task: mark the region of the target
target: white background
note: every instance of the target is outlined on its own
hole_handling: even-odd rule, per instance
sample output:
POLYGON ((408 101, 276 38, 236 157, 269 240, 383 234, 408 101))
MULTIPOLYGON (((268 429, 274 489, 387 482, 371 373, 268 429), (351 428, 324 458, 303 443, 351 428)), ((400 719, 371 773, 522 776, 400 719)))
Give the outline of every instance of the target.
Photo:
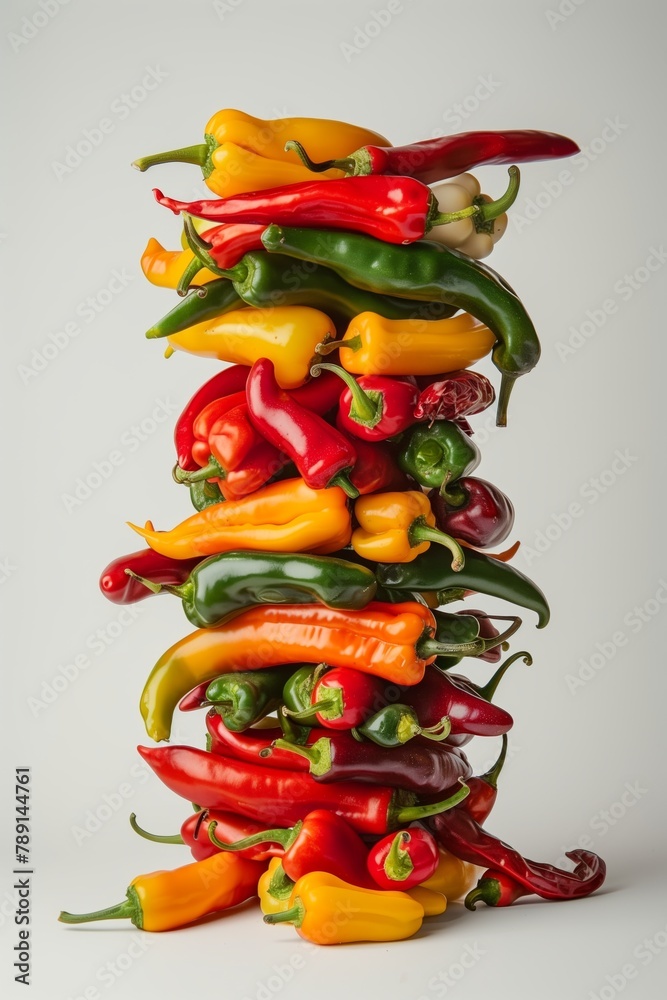
MULTIPOLYGON (((53 999, 216 996, 239 999, 377 994, 407 1000, 441 997, 655 998, 667 974, 664 771, 665 628, 664 463, 664 12, 649 0, 568 0, 395 3, 383 29, 374 27, 385 0, 356 2, 109 0, 5 0, 2 11, 5 157, 2 214, 4 472, 1 593, 4 649, 0 973, 3 995, 53 999), (563 852, 587 836, 608 864, 608 883, 593 898, 554 905, 532 900, 506 910, 452 908, 407 943, 327 949, 308 947, 290 927, 268 928, 253 907, 174 934, 144 935, 126 923, 67 928, 55 920, 60 909, 89 910, 119 901, 135 874, 186 862, 187 849, 143 843, 128 827, 129 811, 157 832, 176 832, 187 807, 143 768, 134 747, 146 739, 136 703, 146 676, 159 655, 189 629, 176 600, 145 601, 135 622, 118 629, 118 610, 98 593, 98 572, 115 556, 139 547, 125 520, 168 528, 190 513, 188 495, 171 481, 173 419, 195 388, 212 374, 211 362, 180 354, 167 361, 142 332, 174 303, 174 295, 143 281, 138 260, 149 235, 176 249, 179 223, 151 199, 153 185, 185 200, 206 192, 196 166, 163 166, 141 176, 128 166, 138 155, 200 141, 209 116, 227 106, 268 118, 303 114, 354 121, 384 133, 395 144, 468 129, 541 128, 572 135, 589 152, 573 161, 527 164, 507 234, 489 261, 519 290, 544 344, 540 366, 514 389, 506 431, 476 418, 484 475, 514 500, 522 549, 515 563, 541 585, 552 603, 552 623, 539 633, 529 612, 514 649, 529 648, 536 664, 529 670, 518 663, 502 684, 500 700, 515 716, 510 755, 490 829, 532 858, 563 864, 563 852), (13 984, 13 770, 32 767, 32 984, 28 991, 13 984), (116 449, 123 461, 85 501, 68 507, 66 496, 116 449), (95 149, 65 172, 57 164, 105 117, 114 125, 95 149), (133 429, 162 404, 168 416, 141 442, 133 429), (54 337, 64 346, 39 371, 37 358, 54 337), (126 276, 124 289, 104 305, 114 270, 126 276), (66 668, 84 653, 87 666, 65 684, 66 668), (101 310, 91 322, 84 303, 91 296, 101 310), (69 322, 79 333, 58 339, 69 322)), ((173 740, 202 745, 203 719, 178 720, 173 740)), ((489 194, 505 189, 504 168, 478 170, 489 194)), ((471 747, 471 759, 481 767, 495 756, 496 744, 471 747)))

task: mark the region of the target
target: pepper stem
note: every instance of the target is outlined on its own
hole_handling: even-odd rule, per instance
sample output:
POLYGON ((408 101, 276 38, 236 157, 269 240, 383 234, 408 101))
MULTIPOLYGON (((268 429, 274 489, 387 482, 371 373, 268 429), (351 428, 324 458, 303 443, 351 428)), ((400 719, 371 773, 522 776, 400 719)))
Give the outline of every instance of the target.
POLYGON ((172 476, 175 481, 180 484, 190 484, 203 481, 214 477, 225 479, 227 474, 225 469, 210 455, 209 464, 202 468, 192 471, 183 470, 179 465, 174 466, 172 472, 172 476))
POLYGON ((130 886, 127 891, 127 897, 123 902, 107 908, 82 914, 73 914, 63 910, 59 915, 58 920, 65 923, 81 923, 111 919, 130 919, 135 926, 141 929, 143 925, 143 914, 138 897, 134 888, 130 886))
POLYGON ((501 645, 519 629, 522 623, 521 618, 515 617, 508 629, 493 638, 485 639, 478 638, 467 643, 442 643, 428 634, 419 639, 416 648, 417 656, 425 659, 435 655, 458 655, 463 656, 468 655, 475 656, 501 645))
POLYGON ((404 830, 398 832, 393 840, 389 851, 384 861, 383 868, 386 876, 393 881, 405 881, 414 870, 414 866, 409 853, 403 846, 410 841, 411 836, 408 831, 404 830))
POLYGON ((305 917, 305 908, 298 896, 293 906, 286 910, 275 913, 266 914, 263 918, 265 923, 272 924, 285 922, 294 924, 295 927, 300 927, 305 917))
MULTIPOLYGON (((139 575, 130 569, 125 567, 125 574, 141 583, 154 594, 158 594, 165 588, 160 584, 149 580, 139 575)), ((132 822, 132 818, 131 816, 130 822, 132 822)))
POLYGON ((503 734, 501 751, 498 758, 489 770, 478 777, 493 789, 497 789, 497 781, 505 762, 508 748, 508 739, 507 734, 503 734))
POLYGON ((295 711, 283 706, 282 711, 291 718, 293 722, 297 722, 307 721, 313 714, 318 712, 322 714, 328 719, 338 719, 343 715, 344 707, 343 702, 342 689, 330 688, 323 692, 326 696, 313 703, 301 711, 295 711))
POLYGON ((506 659, 497 669, 486 685, 477 687, 479 695, 486 700, 490 702, 502 678, 507 670, 517 659, 522 658, 524 662, 527 666, 531 666, 533 662, 532 657, 527 651, 522 651, 514 654, 506 659))
POLYGON ((190 288, 191 283, 198 272, 204 268, 204 263, 196 254, 183 271, 176 288, 178 295, 182 297, 186 296, 190 288))
POLYGON ((209 154, 209 147, 207 143, 203 143, 141 157, 132 162, 131 166, 142 172, 155 165, 172 162, 192 163, 204 168, 209 154))
POLYGON ((476 886, 468 892, 464 900, 464 906, 470 910, 475 910, 477 902, 483 902, 489 906, 496 906, 500 898, 500 885, 496 879, 485 878, 481 878, 476 886))
POLYGON ((505 212, 515 201, 519 191, 520 175, 517 166, 511 166, 508 171, 510 179, 506 190, 500 198, 489 203, 480 198, 474 199, 472 204, 465 208, 454 212, 444 213, 439 212, 437 199, 431 195, 426 225, 427 231, 433 227, 458 221, 472 217, 476 231, 484 231, 490 222, 505 212))
POLYGON ((437 725, 427 728, 419 727, 419 735, 437 742, 441 742, 447 738, 451 731, 451 719, 447 716, 443 716, 437 725))
MULTIPOLYGON (((321 343, 316 346, 315 350, 318 355, 328 355, 341 347, 345 347, 353 351, 361 350, 362 344, 360 334, 351 338, 338 341, 334 340, 327 342, 321 343)), ((311 368, 310 375, 316 375, 320 373, 314 369, 320 367, 316 365, 311 368)))
POLYGON ((352 157, 348 157, 323 161, 318 163, 311 160, 303 146, 295 140, 288 140, 285 145, 285 151, 293 151, 297 153, 305 167, 312 172, 323 172, 329 169, 339 169, 347 173, 354 173, 355 169, 355 162, 352 157))
POLYGON ((228 851, 239 851, 268 842, 273 843, 278 843, 286 849, 291 845, 298 835, 303 825, 302 821, 298 821, 293 828, 277 828, 259 832, 246 838, 230 843, 221 842, 215 834, 215 830, 218 825, 216 821, 211 821, 208 828, 208 836, 212 843, 221 850, 228 851))
POLYGON ((462 787, 449 798, 437 803, 418 805, 402 806, 390 811, 390 823, 394 826, 399 826, 444 812, 454 807, 464 800, 470 792, 470 788, 465 783, 461 782, 462 787))
POLYGON ((327 488, 335 486, 339 486, 348 497, 352 499, 358 498, 360 494, 359 491, 352 483, 349 479, 347 474, 348 470, 344 469, 334 475, 326 484, 327 488))
POLYGON ((154 842, 174 844, 184 844, 184 841, 180 834, 170 835, 155 835, 141 828, 136 820, 136 814, 131 813, 129 819, 130 824, 133 830, 143 838, 154 842))
POLYGON ((354 376, 338 365, 327 363, 320 363, 311 368, 311 375, 319 375, 323 369, 333 372, 346 384, 352 395, 352 401, 349 411, 350 418, 369 427, 374 427, 379 421, 382 415, 382 399, 381 394, 375 394, 379 396, 377 403, 360 385, 354 376))
POLYGON ((501 382, 498 397, 496 416, 496 426, 501 427, 507 426, 507 410, 511 392, 518 375, 501 369, 501 382))
POLYGON ((274 740, 271 746, 293 752, 309 761, 310 767, 310 773, 314 776, 320 776, 328 772, 331 768, 331 740, 327 737, 321 737, 311 747, 299 746, 281 738, 274 740))
POLYGON ((451 569, 456 572, 464 568, 465 558, 463 550, 459 544, 454 538, 434 527, 427 524, 425 518, 422 516, 415 519, 408 528, 408 540, 411 547, 427 541, 443 545, 451 551, 453 558, 451 564, 451 569))

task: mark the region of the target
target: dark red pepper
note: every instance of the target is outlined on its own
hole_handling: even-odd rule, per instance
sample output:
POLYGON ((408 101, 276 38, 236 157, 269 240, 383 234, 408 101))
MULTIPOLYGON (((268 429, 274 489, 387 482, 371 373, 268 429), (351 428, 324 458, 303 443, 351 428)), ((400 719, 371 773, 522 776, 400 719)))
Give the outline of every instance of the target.
POLYGON ((500 753, 496 761, 487 772, 481 775, 477 775, 466 781, 470 789, 470 793, 466 801, 466 808, 468 813, 481 827, 494 807, 498 795, 497 781, 506 760, 508 745, 508 739, 505 733, 502 738, 502 745, 500 753))
POLYGON ((193 424, 199 413, 213 400, 244 390, 250 367, 243 365, 233 365, 219 372, 205 383, 191 398, 176 421, 174 436, 178 465, 185 470, 195 470, 197 466, 192 457, 192 446, 195 439, 193 424))
MULTIPOLYGON (((182 844, 188 846, 195 860, 202 860, 218 853, 220 849, 213 844, 207 833, 212 822, 218 827, 218 836, 225 839, 235 840, 252 836, 262 829, 262 824, 230 812, 204 809, 196 811, 186 818, 180 829, 180 834, 163 836, 149 833, 138 826, 134 812, 130 817, 130 823, 135 832, 145 839, 161 843, 182 844)), ((284 849, 278 844, 261 847, 251 847, 240 855, 247 859, 260 861, 282 855, 284 849)))
POLYGON ((315 683, 312 689, 310 707, 301 712, 294 712, 287 709, 282 710, 296 723, 304 721, 314 714, 320 725, 327 729, 340 730, 349 730, 361 725, 381 707, 387 703, 387 682, 379 677, 361 672, 353 668, 339 667, 325 672, 315 683))
POLYGON ((455 420, 459 421, 466 416, 481 412, 495 401, 495 390, 489 379, 480 373, 466 369, 437 376, 428 376, 428 380, 418 379, 421 390, 414 411, 414 417, 418 420, 455 420))
POLYGON ((274 366, 271 360, 262 357, 254 363, 249 374, 246 387, 249 415, 257 430, 272 444, 283 451, 293 461, 307 485, 313 489, 323 489, 337 484, 351 497, 358 497, 358 492, 349 481, 348 474, 356 463, 356 453, 352 444, 318 414, 312 412, 298 402, 287 392, 279 387, 274 374, 274 366))
MULTIPOLYGON (((402 490, 415 488, 415 484, 397 465, 394 452, 389 445, 382 442, 369 442, 356 438, 353 445, 356 456, 356 462, 349 476, 350 481, 361 495, 390 490, 402 490)), ((336 426, 345 436, 337 419, 336 426)))
POLYGON ((191 571, 202 559, 198 558, 179 560, 164 556, 148 548, 119 557, 108 564, 102 572, 99 581, 99 587, 104 596, 114 603, 123 605, 137 602, 151 596, 152 592, 137 579, 126 572, 129 568, 135 576, 145 576, 157 583, 171 586, 184 584, 191 571))
POLYGON ((505 131, 474 131, 437 137, 402 146, 390 147, 364 146, 344 158, 317 163, 311 162, 297 142, 288 142, 286 148, 294 149, 310 169, 319 172, 335 167, 352 176, 387 174, 418 177, 428 184, 464 173, 481 164, 507 164, 565 157, 579 153, 579 146, 571 139, 562 135, 538 130, 509 130, 505 131))
POLYGON ((427 666, 423 680, 404 691, 403 697, 415 710, 421 726, 428 727, 435 725, 445 715, 451 720, 451 734, 447 739, 458 736, 479 736, 488 737, 501 735, 509 731, 513 724, 512 716, 503 709, 490 703, 473 691, 456 682, 452 677, 432 665, 427 666))
POLYGON ((268 830, 235 842, 225 842, 214 826, 209 829, 209 836, 219 849, 244 852, 266 842, 278 843, 283 847, 282 866, 288 877, 296 881, 304 875, 317 871, 324 871, 354 885, 366 888, 377 888, 366 866, 368 848, 355 829, 339 815, 327 809, 317 809, 310 812, 292 827, 268 830))
POLYGON ((405 431, 414 421, 413 413, 418 397, 418 390, 413 379, 376 375, 366 375, 357 379, 340 366, 319 362, 313 371, 327 370, 342 379, 347 387, 340 396, 337 423, 340 428, 357 438, 368 441, 383 441, 405 431))
POLYGON ((367 859, 367 869, 376 886, 386 890, 407 890, 413 888, 430 878, 436 871, 440 858, 437 843, 433 835, 423 828, 416 826, 384 837, 370 849, 367 859))
POLYGON ((462 477, 448 486, 446 496, 436 489, 429 492, 432 509, 439 529, 475 547, 486 548, 499 544, 507 538, 514 524, 514 508, 508 497, 494 485, 487 481, 472 476, 462 477))

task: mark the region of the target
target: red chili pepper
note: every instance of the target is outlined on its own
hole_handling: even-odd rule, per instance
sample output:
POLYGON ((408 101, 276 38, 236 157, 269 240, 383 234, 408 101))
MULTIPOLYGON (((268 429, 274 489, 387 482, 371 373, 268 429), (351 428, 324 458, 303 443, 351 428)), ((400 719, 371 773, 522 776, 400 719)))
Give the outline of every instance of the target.
POLYGON ((281 844, 284 851, 281 862, 286 875, 294 881, 314 871, 323 871, 354 885, 366 888, 377 888, 366 866, 368 848, 357 832, 345 819, 327 809, 317 809, 312 811, 290 828, 271 829, 235 842, 222 842, 224 838, 214 827, 208 834, 219 849, 245 852, 255 846, 268 842, 281 844))
POLYGON ((502 735, 514 725, 511 715, 499 706, 493 705, 474 692, 457 683, 449 674, 444 673, 434 666, 428 666, 422 681, 406 690, 403 696, 406 702, 414 708, 421 726, 428 727, 435 725, 446 715, 451 720, 451 736, 467 735, 488 737, 502 735))
POLYGON ((312 689, 310 707, 300 712, 285 711, 292 721, 298 723, 314 715, 320 725, 327 729, 340 730, 350 730, 360 725, 387 703, 387 682, 379 678, 352 668, 338 667, 326 672, 317 680, 312 689))
MULTIPOLYGON (((397 464, 394 453, 389 446, 381 442, 371 442, 355 439, 353 446, 357 457, 355 465, 349 475, 350 482, 358 491, 360 495, 364 495, 385 490, 403 490, 412 488, 414 484, 397 464)), ((337 419, 337 428, 344 434, 340 425, 337 419)))
POLYGON ((433 138, 402 146, 384 148, 371 145, 364 146, 344 158, 330 160, 316 164, 310 160, 297 142, 288 142, 286 147, 297 151, 308 168, 320 172, 331 168, 342 169, 350 176, 389 174, 418 177, 428 184, 464 173, 481 164, 507 164, 565 157, 579 153, 579 146, 571 139, 562 135, 538 130, 508 130, 467 132, 433 138))
MULTIPOLYGON (((160 843, 183 844, 189 847, 194 860, 203 860, 221 852, 210 839, 208 832, 212 823, 216 824, 219 836, 225 839, 235 840, 255 834, 262 829, 262 824, 227 811, 203 809, 196 811, 187 817, 181 826, 180 833, 175 835, 155 835, 144 830, 138 825, 134 812, 130 816, 130 823, 135 832, 145 839, 160 843)), ((282 855, 284 849, 278 844, 261 847, 251 847, 239 854, 246 859, 260 861, 282 855)))
POLYGON ((341 429, 357 438, 368 441, 384 441, 402 432, 414 423, 413 413, 419 393, 414 380, 407 378, 394 378, 389 376, 367 375, 358 379, 341 367, 333 364, 318 362, 312 372, 318 372, 323 369, 336 374, 347 386, 340 395, 337 423, 341 429))
POLYGON ((428 376, 428 384, 422 387, 414 412, 415 419, 432 421, 437 420, 456 420, 468 415, 479 413, 491 405, 495 399, 495 390, 489 379, 480 373, 468 370, 461 370, 434 377, 428 376))
POLYGON ((207 230, 199 236, 210 246, 208 252, 219 268, 225 270, 235 266, 241 259, 246 252, 263 249, 261 235, 265 227, 260 224, 225 224, 207 230))
POLYGON ((391 787, 360 782, 337 782, 330 785, 319 784, 308 775, 298 772, 262 767, 213 754, 187 746, 175 746, 151 748, 139 746, 137 751, 169 789, 189 800, 194 799, 204 807, 237 811, 261 822, 290 826, 314 809, 329 809, 346 819, 359 833, 384 834, 389 830, 449 808, 465 797, 468 788, 463 788, 442 802, 424 805, 414 805, 414 796, 391 787))
MULTIPOLYGON (((507 211, 517 196, 519 181, 517 168, 512 167, 509 188, 498 201, 475 203, 462 212, 440 213, 436 196, 425 183, 407 176, 386 176, 356 177, 351 180, 306 181, 220 199, 201 200, 188 203, 175 200, 154 189, 156 200, 176 214, 183 213, 214 221, 286 226, 351 230, 395 244, 403 244, 422 239, 432 227, 471 216, 486 223, 507 211)), ((202 245, 206 243, 205 235, 192 246, 208 266, 217 266, 202 245)))
POLYGON ((171 586, 183 584, 187 579, 191 571, 202 559, 196 558, 178 560, 159 554, 151 549, 143 549, 117 558, 107 565, 101 574, 99 581, 100 590, 111 602, 118 604, 128 604, 137 602, 151 596, 152 591, 146 587, 134 576, 127 573, 128 569, 138 576, 145 576, 157 583, 171 586))
POLYGON ((438 529, 481 549, 502 543, 508 536, 514 524, 514 508, 508 497, 492 483, 467 475, 448 485, 446 496, 436 489, 428 493, 438 529))
POLYGON ((193 430, 193 423, 197 416, 207 404, 218 398, 244 390, 250 367, 243 365, 233 365, 219 372, 198 389, 186 405, 176 422, 174 436, 178 465, 185 470, 195 470, 197 467, 192 458, 192 448, 195 438, 193 430))
MULTIPOLYGON (((212 709, 207 713, 205 721, 209 737, 209 751, 224 757, 229 757, 256 765, 295 771, 308 772, 310 764, 304 758, 290 751, 274 749, 273 742, 284 735, 280 726, 234 732, 228 729, 219 713, 212 709)), ((311 729, 308 737, 314 739, 323 731, 319 729, 311 729)), ((202 685, 206 688, 210 682, 202 685)))
POLYGON ((532 890, 511 878, 507 873, 497 868, 490 868, 485 871, 478 881, 476 887, 469 891, 465 898, 465 906, 471 910, 475 910, 477 902, 484 902, 487 906, 501 907, 508 906, 523 896, 531 894, 532 890))
POLYGON ((508 739, 505 733, 502 738, 502 747, 498 758, 488 771, 481 775, 470 778, 467 782, 471 792, 465 802, 467 813, 481 826, 489 816, 497 799, 498 790, 497 785, 498 778, 505 763, 508 745, 508 739))
POLYGON ((371 849, 367 857, 367 869, 375 885, 380 888, 390 890, 399 889, 405 891, 415 887, 430 878, 437 869, 439 861, 438 845, 433 835, 423 828, 417 826, 382 838, 371 849))
POLYGON ((358 497, 358 492, 349 481, 347 473, 356 463, 356 452, 350 442, 320 416, 307 409, 279 386, 275 378, 273 362, 262 357, 256 361, 251 368, 246 387, 249 415, 257 430, 277 448, 281 449, 293 461, 307 485, 312 489, 323 489, 337 484, 351 497, 358 497))

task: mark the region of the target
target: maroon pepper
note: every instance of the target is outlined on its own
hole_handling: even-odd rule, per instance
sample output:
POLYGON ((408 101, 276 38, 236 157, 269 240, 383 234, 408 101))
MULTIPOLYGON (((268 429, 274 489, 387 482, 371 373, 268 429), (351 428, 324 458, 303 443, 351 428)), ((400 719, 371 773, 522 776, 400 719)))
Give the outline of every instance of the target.
MULTIPOLYGON (((160 843, 181 844, 188 846, 195 860, 202 860, 219 853, 220 849, 213 844, 208 834, 209 827, 213 822, 217 827, 221 838, 233 840, 251 836, 262 829, 262 823, 226 811, 202 809, 195 812, 188 816, 182 825, 179 834, 171 835, 155 835, 144 830, 138 825, 134 812, 130 816, 130 824, 135 832, 145 839, 160 843)), ((246 859, 260 861, 282 855, 284 849, 278 843, 261 848, 253 847, 241 853, 246 859)))
POLYGON ((431 665, 427 666, 423 680, 404 691, 403 697, 414 709, 422 727, 434 726, 442 717, 447 716, 451 722, 451 735, 446 739, 459 736, 497 736, 507 732, 513 726, 513 719, 504 709, 490 703, 466 686, 458 683, 448 674, 431 665))
POLYGON ((571 139, 562 135, 538 130, 509 130, 505 131, 474 131, 432 138, 407 145, 385 148, 372 145, 364 146, 344 158, 313 163, 299 143, 290 140, 285 147, 296 151, 309 169, 319 172, 332 168, 341 169, 351 176, 388 174, 418 177, 428 184, 464 173, 481 164, 507 164, 565 157, 579 153, 579 146, 571 139))
POLYGON ((185 470, 196 470, 197 466, 192 457, 192 446, 195 440, 193 428, 194 421, 203 409, 214 400, 245 389, 246 380, 250 369, 244 365, 233 365, 219 372, 205 383, 191 398, 177 419, 174 432, 174 440, 177 456, 177 464, 185 470))
POLYGON ((108 564, 102 572, 99 581, 99 587, 104 596, 114 603, 123 605, 137 602, 151 596, 152 592, 133 576, 125 571, 130 570, 137 576, 145 576, 157 583, 171 586, 183 584, 187 579, 191 571, 202 559, 198 558, 179 560, 164 556, 148 548, 119 557, 108 564))
POLYGON ((490 482, 474 477, 462 477, 448 486, 446 496, 436 489, 429 492, 432 509, 439 529, 475 547, 484 548, 499 544, 507 538, 514 524, 514 508, 509 498, 490 482))
POLYGON ((313 489, 323 489, 329 486, 339 485, 351 498, 359 495, 347 475, 356 463, 356 453, 352 444, 320 416, 302 406, 287 392, 279 387, 274 374, 274 366, 271 360, 262 357, 254 363, 249 374, 246 387, 249 415, 257 430, 274 446, 282 450, 293 461, 307 485, 313 489))
POLYGON ((367 869, 377 887, 387 890, 409 890, 430 878, 437 869, 440 857, 437 843, 433 835, 423 828, 416 826, 384 837, 370 849, 367 859, 367 869))
POLYGON ((311 374, 316 375, 323 369, 336 374, 347 386, 340 395, 337 423, 340 428, 357 438, 368 441, 384 441, 402 432, 414 423, 413 413, 419 394, 414 379, 375 375, 366 375, 358 379, 341 367, 327 363, 319 363, 311 369, 311 374))
POLYGON ((459 421, 467 415, 479 413, 491 405, 495 399, 495 390, 489 379, 480 373, 465 369, 441 375, 417 379, 421 389, 414 411, 414 417, 418 420, 455 420, 459 421))

